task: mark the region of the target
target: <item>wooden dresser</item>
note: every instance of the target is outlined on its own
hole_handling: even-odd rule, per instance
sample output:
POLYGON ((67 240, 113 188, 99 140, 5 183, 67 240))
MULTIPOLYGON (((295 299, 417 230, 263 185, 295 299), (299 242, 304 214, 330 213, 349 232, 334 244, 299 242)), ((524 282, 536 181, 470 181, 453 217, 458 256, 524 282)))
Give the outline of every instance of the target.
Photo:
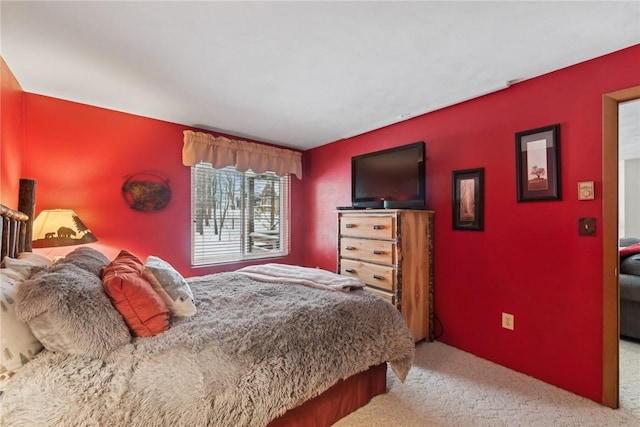
POLYGON ((358 278, 367 285, 366 289, 385 298, 399 309, 408 326, 415 341, 426 339, 433 340, 433 259, 432 255, 433 243, 433 211, 396 209, 379 209, 374 210, 351 210, 338 212, 338 273, 358 278))

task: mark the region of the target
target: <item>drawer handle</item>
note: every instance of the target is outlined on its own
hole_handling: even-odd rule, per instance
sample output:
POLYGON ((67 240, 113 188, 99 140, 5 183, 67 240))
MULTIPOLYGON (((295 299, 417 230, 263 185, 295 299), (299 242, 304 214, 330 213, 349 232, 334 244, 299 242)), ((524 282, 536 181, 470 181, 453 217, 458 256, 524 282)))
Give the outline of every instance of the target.
POLYGON ((347 246, 346 245, 345 250, 355 250, 356 248, 352 246, 347 246))
POLYGON ((345 223, 345 228, 353 228, 357 225, 351 223, 347 223, 346 225, 345 223))
POLYGON ((385 252, 381 250, 373 250, 373 254, 378 255, 383 255, 385 252))
POLYGON ((352 268, 345 268, 345 272, 349 273, 353 273, 356 271, 352 268))
POLYGON ((373 230, 380 230, 384 228, 384 226, 382 225, 374 225, 372 226, 373 230))
POLYGON ((373 278, 377 280, 382 280, 384 279, 383 276, 377 275, 376 276, 374 273, 373 278))

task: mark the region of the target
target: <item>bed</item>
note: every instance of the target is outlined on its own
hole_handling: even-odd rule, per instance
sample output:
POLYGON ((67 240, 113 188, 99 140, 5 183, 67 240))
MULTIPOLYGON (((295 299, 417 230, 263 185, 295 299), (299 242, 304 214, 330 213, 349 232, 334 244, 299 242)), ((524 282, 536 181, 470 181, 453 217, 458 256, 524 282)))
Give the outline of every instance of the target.
MULTIPOLYGON (((106 260, 92 248, 80 247, 56 265, 34 268, 29 277, 18 284, 18 314, 34 332, 43 327, 52 334, 67 334, 50 344, 43 336, 44 349, 36 353, 6 381, 0 399, 0 425, 87 425, 284 426, 328 426, 369 401, 373 396, 386 392, 387 365, 403 381, 413 361, 414 342, 398 310, 384 300, 357 287, 348 286, 332 289, 325 283, 297 279, 309 269, 291 267, 295 273, 288 277, 260 280, 264 272, 255 269, 184 278, 195 308, 192 316, 177 316, 170 310, 165 331, 147 336, 132 336, 130 323, 125 336, 107 285, 103 284, 104 272, 118 260, 106 260), (90 262, 79 262, 72 254, 88 256, 90 262), (62 304, 66 310, 63 317, 53 307, 62 304), (49 313, 44 326, 41 317, 43 311, 49 313)), ((17 223, 3 227, 3 242, 21 234, 4 232, 22 228, 27 215, 2 207, 2 215, 17 223)), ((9 264, 29 250, 22 244, 7 244, 9 264)), ((337 275, 312 269, 334 281, 337 275)))

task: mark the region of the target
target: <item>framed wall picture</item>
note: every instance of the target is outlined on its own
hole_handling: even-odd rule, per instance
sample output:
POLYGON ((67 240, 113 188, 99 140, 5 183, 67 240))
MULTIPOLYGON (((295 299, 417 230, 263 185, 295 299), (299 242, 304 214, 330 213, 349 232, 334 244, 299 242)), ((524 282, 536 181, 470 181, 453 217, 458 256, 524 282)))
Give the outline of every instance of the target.
POLYGON ((516 150, 517 202, 553 200, 561 200, 560 169, 560 124, 516 133, 516 150))
POLYGON ((458 230, 484 231, 484 168, 453 171, 452 176, 452 197, 453 229, 458 230))

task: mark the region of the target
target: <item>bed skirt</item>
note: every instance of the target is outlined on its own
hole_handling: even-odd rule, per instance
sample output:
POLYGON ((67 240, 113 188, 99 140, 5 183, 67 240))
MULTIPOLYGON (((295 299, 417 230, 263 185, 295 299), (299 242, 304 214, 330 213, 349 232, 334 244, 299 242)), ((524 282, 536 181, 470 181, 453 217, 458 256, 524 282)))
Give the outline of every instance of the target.
POLYGON ((386 363, 372 367, 368 370, 339 381, 320 395, 287 412, 269 423, 267 427, 329 427, 342 418, 359 408, 365 405, 375 396, 386 392, 386 363))

